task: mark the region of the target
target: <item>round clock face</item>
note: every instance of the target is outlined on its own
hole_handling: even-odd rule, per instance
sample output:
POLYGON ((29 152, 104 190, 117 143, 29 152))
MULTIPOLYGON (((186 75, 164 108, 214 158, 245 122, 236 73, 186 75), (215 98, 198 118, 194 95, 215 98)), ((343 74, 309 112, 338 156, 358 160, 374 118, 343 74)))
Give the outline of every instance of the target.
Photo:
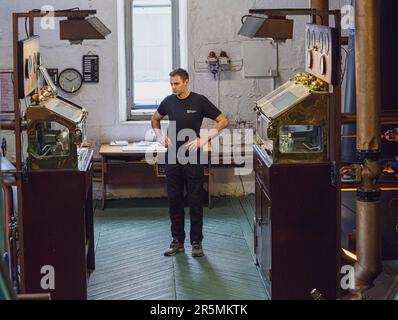
POLYGON ((61 72, 58 78, 58 83, 61 89, 66 92, 70 93, 74 93, 78 91, 81 87, 83 83, 83 78, 79 71, 75 69, 69 68, 70 69, 66 69, 61 72))

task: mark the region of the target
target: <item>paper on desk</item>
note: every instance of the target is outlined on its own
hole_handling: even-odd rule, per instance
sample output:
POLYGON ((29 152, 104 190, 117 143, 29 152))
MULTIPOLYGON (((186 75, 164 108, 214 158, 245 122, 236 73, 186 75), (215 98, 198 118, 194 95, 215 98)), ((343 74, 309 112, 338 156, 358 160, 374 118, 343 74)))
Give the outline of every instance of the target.
POLYGON ((132 145, 123 147, 122 150, 124 152, 148 152, 153 151, 164 152, 168 150, 158 142, 144 142, 146 143, 138 142, 140 143, 135 143, 132 145))
POLYGON ((154 144, 155 143, 157 142, 149 141, 141 141, 137 143, 135 143, 135 145, 140 146, 150 146, 154 144))
POLYGON ((110 141, 110 146, 128 146, 128 141, 112 141, 111 143, 110 141))

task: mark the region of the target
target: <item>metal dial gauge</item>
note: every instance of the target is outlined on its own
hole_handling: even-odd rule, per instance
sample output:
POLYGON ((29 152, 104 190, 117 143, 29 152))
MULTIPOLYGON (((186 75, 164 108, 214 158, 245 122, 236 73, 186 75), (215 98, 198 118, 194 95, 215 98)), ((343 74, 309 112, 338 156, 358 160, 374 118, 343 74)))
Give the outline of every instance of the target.
POLYGON ((25 60, 25 78, 29 79, 31 77, 32 73, 33 63, 32 58, 30 55, 28 59, 27 57, 25 60))
POLYGON ((320 53, 323 54, 324 52, 325 47, 324 46, 324 34, 321 32, 320 32, 318 40, 320 53))
POLYGON ((307 45, 307 49, 311 49, 311 33, 310 29, 307 29, 306 38, 307 45))
POLYGON ((321 74, 324 75, 326 75, 327 69, 326 56, 324 55, 323 54, 320 58, 319 66, 321 74))
POLYGON ((311 50, 308 50, 307 53, 307 66, 308 68, 312 68, 313 66, 313 54, 311 50))
POLYGON ((324 44, 324 46, 323 44, 325 54, 329 55, 330 45, 330 39, 328 34, 325 34, 323 38, 324 44))
POLYGON ((311 45, 312 49, 314 49, 316 45, 316 36, 315 31, 312 31, 311 38, 311 45))

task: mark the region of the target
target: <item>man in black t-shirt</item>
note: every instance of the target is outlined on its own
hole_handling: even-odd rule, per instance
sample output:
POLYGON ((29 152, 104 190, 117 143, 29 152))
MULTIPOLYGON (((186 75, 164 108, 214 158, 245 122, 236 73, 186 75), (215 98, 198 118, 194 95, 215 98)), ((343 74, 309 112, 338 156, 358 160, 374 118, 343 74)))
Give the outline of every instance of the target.
POLYGON ((170 73, 170 84, 174 93, 163 100, 151 120, 153 129, 159 142, 168 149, 166 169, 166 178, 171 224, 171 232, 173 240, 163 255, 171 256, 184 251, 185 232, 184 227, 185 216, 184 207, 184 187, 186 185, 190 210, 190 219, 191 223, 190 238, 192 246, 192 256, 197 257, 203 256, 202 240, 203 236, 203 186, 204 168, 198 157, 201 149, 213 138, 218 135, 220 131, 228 126, 228 119, 207 98, 202 95, 189 91, 189 75, 184 69, 177 69, 170 73), (200 128, 205 117, 216 121, 216 126, 208 132, 206 136, 200 137, 200 128), (167 115, 169 119, 169 128, 166 137, 161 130, 161 120, 167 115), (189 151, 189 158, 188 163, 185 155, 189 151))

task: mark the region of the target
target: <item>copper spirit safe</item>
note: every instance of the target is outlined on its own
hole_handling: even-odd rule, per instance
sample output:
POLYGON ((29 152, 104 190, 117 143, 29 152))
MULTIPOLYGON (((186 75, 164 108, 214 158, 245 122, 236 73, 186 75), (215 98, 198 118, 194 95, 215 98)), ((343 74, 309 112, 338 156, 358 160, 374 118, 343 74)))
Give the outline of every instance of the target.
MULTIPOLYGON (((93 208, 92 196, 93 150, 85 147, 87 112, 78 105, 59 96, 57 90, 42 63, 40 53, 39 36, 18 42, 17 58, 18 66, 16 92, 15 96, 25 100, 26 109, 24 113, 28 140, 27 159, 23 167, 23 179, 17 179, 19 199, 18 208, 18 239, 9 239, 18 251, 18 266, 20 271, 18 280, 24 293, 50 293, 52 299, 87 299, 87 282, 89 273, 95 269, 93 208), (55 271, 55 286, 42 286, 43 266, 51 266, 55 271)), ((20 118, 19 111, 19 100, 16 100, 16 120, 20 118)), ((22 151, 22 141, 17 147, 17 159, 22 151)), ((20 128, 16 126, 16 139, 21 139, 20 128)))
POLYGON ((28 107, 26 112, 27 120, 28 150, 30 168, 33 170, 48 169, 78 169, 78 148, 86 138, 86 128, 87 112, 79 106, 59 96, 56 88, 53 84, 45 68, 40 65, 39 69, 48 86, 42 89, 36 94, 32 96, 32 105, 28 107))
POLYGON ((271 156, 272 162, 276 164, 323 163, 328 161, 328 109, 329 93, 325 90, 325 86, 324 82, 311 75, 303 73, 299 73, 293 80, 289 81, 273 92, 263 98, 256 103, 257 119, 257 131, 256 141, 260 148, 271 156))
POLYGON ((254 159, 256 198, 255 243, 255 254, 264 280, 271 294, 272 299, 312 299, 310 292, 315 288, 321 291, 326 298, 336 299, 337 251, 336 189, 332 183, 332 167, 329 155, 329 121, 330 95, 326 88, 327 84, 319 78, 307 73, 300 73, 294 78, 260 100, 256 104, 257 120, 254 151, 254 159))
MULTIPOLYGON (((85 139, 87 113, 83 108, 59 96, 49 79, 45 79, 48 85, 38 90, 30 97, 32 102, 26 111, 28 146, 28 169, 21 187, 24 197, 22 201, 24 227, 23 228, 24 250, 19 254, 24 261, 24 285, 27 293, 51 293, 51 299, 86 299, 88 274, 95 269, 93 209, 92 200, 93 150, 81 147, 85 139), (51 265, 56 271, 56 288, 41 288, 41 269, 43 265, 51 265)), ((49 77, 44 68, 40 66, 43 78, 49 77)))

